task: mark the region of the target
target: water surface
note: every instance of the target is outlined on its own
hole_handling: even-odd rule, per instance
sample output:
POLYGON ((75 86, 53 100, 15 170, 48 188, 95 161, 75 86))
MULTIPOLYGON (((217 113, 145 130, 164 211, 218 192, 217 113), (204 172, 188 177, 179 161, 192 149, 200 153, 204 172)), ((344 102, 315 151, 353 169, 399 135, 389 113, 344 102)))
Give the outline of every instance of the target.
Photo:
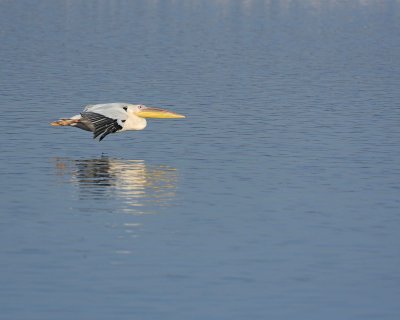
POLYGON ((0 319, 385 319, 399 319, 400 280, 399 275, 400 139, 400 3, 396 1, 214 1, 4 1, 0 1, 0 121, 3 129, 0 138, 0 319), (86 131, 48 126, 54 119, 79 113, 85 104, 121 101, 165 107, 188 116, 182 120, 150 120, 147 130, 109 136, 99 144, 86 131))

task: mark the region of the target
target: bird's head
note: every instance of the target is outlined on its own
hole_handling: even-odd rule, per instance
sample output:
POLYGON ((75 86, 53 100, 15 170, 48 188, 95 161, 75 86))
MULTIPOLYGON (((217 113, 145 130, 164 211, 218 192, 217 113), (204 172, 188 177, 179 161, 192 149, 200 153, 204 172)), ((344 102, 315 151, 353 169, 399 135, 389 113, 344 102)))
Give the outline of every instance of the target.
POLYGON ((151 118, 168 119, 172 119, 185 118, 185 116, 171 111, 159 108, 146 106, 144 105, 128 105, 128 110, 137 116, 143 118, 151 118))

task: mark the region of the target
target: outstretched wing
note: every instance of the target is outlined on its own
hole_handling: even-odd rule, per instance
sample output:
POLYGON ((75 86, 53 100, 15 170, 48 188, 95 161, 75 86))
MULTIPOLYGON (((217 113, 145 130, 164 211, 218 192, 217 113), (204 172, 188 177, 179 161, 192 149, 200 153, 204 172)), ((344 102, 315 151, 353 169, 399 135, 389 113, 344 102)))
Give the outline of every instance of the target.
POLYGON ((100 135, 99 141, 105 138, 108 134, 117 132, 122 129, 122 126, 118 123, 118 119, 114 119, 98 113, 92 112, 82 112, 80 121, 90 128, 90 129, 94 134, 94 139, 100 135))
POLYGON ((126 103, 108 103, 104 104, 101 104, 87 105, 82 112, 91 112, 100 114, 113 119, 126 120, 128 117, 126 103))

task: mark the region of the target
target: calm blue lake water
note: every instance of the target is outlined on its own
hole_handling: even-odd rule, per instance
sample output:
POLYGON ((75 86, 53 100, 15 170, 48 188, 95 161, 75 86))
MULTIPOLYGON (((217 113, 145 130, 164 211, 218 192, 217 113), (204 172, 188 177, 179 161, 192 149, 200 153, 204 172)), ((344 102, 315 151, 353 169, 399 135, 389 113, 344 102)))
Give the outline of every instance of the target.
POLYGON ((216 0, 158 1, 0 1, 0 260, 0 319, 292 319, 400 319, 400 311, 400 5, 400 1, 291 1, 287 0, 255 1, 216 0), (145 131, 111 135, 99 144, 87 131, 49 127, 50 121, 79 113, 86 104, 119 101, 165 107, 188 116, 182 120, 151 120, 145 131))

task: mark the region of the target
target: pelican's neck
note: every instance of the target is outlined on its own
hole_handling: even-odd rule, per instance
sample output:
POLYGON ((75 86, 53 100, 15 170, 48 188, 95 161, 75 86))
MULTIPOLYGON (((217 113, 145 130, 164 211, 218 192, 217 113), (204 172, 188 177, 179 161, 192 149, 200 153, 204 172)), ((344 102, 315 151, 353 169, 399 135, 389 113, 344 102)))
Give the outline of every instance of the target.
POLYGON ((139 117, 135 114, 133 112, 129 112, 129 116, 125 123, 124 122, 123 130, 142 130, 146 127, 147 123, 146 119, 144 118, 139 117))

